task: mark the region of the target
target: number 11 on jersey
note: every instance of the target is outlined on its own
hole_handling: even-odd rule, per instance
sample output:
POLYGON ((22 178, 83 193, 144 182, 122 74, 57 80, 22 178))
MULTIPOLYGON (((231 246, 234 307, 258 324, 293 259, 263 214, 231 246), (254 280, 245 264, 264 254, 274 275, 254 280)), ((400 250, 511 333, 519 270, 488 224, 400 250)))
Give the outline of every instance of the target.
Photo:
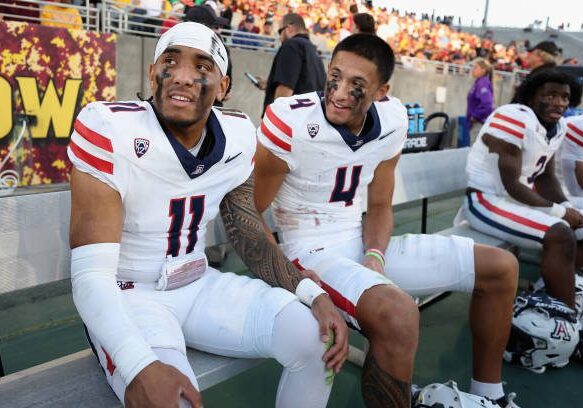
MULTIPOLYGON (((169 207, 169 216, 171 220, 170 226, 168 232, 168 246, 166 254, 175 257, 179 255, 181 244, 181 236, 185 218, 186 197, 171 199, 169 207)), ((192 252, 198 240, 198 234, 199 226, 204 213, 205 195, 189 197, 189 212, 191 219, 188 229, 188 241, 185 253, 188 254, 192 252)))

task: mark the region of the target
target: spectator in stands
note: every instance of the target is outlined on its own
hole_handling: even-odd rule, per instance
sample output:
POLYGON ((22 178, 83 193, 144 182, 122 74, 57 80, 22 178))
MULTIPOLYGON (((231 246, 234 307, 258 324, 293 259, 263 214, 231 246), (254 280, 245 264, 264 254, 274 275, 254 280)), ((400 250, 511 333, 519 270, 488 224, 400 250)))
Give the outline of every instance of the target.
POLYGON ((281 96, 287 96, 314 91, 323 90, 326 76, 324 66, 315 46, 310 40, 303 18, 299 14, 289 13, 283 17, 279 29, 279 33, 282 44, 273 61, 267 81, 260 78, 260 89, 265 89, 264 109, 276 99, 281 96))
POLYGON ((140 32, 150 33, 154 33, 158 27, 162 24, 161 16, 164 4, 164 0, 132 0, 132 4, 136 7, 130 12, 135 15, 129 16, 129 21, 137 23, 138 24, 130 25, 130 29, 140 32))
POLYGON ((473 144, 483 124, 487 118, 494 110, 494 98, 492 80, 493 69, 491 64, 486 60, 482 58, 478 58, 473 61, 471 74, 475 81, 467 96, 467 105, 466 122, 470 136, 470 143, 473 144))
POLYGON ((220 13, 220 17, 224 18, 226 21, 224 28, 230 29, 231 27, 231 23, 233 16, 233 9, 231 0, 223 0, 223 9, 220 13))
POLYGON ((544 41, 539 43, 529 51, 527 58, 527 68, 531 70, 531 74, 533 75, 540 70, 547 68, 551 68, 557 65, 562 52, 562 50, 552 41, 544 41))
MULTIPOLYGON (((554 68, 560 60, 560 57, 563 51, 552 41, 542 41, 530 50, 527 55, 525 61, 527 68, 531 70, 524 80, 524 81, 545 70, 554 68)), ((518 103, 518 86, 512 99, 512 103, 518 103)))
POLYGON ((39 8, 38 4, 19 0, 5 0, 0 5, 0 20, 9 21, 17 21, 37 23, 39 22, 39 8))
POLYGON ((313 25, 312 29, 312 33, 316 35, 325 35, 330 33, 331 32, 328 19, 326 17, 322 17, 318 19, 318 21, 313 25))
POLYGON ((78 8, 66 6, 71 4, 71 0, 59 0, 54 4, 42 5, 40 13, 41 24, 49 26, 66 28, 69 29, 76 29, 78 30, 83 28, 82 20, 78 8))
POLYGON ((255 24, 255 18, 250 12, 240 24, 237 31, 233 33, 232 40, 233 44, 243 45, 249 48, 257 47, 262 44, 252 35, 247 35, 242 33, 260 34, 259 28, 255 24))
POLYGON ((376 34, 374 17, 368 13, 358 13, 353 16, 353 25, 352 34, 360 33, 376 34))
POLYGON ((263 28, 261 34, 265 36, 273 36, 274 32, 273 31, 273 20, 268 18, 264 21, 263 28))

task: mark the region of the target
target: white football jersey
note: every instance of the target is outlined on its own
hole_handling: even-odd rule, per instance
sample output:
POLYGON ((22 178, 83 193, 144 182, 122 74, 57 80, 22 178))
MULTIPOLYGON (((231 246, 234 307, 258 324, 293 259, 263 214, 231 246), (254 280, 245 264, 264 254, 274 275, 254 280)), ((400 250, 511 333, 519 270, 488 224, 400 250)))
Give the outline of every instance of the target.
POLYGON ((562 184, 567 195, 576 196, 583 196, 583 190, 577 181, 575 171, 575 166, 576 162, 583 162, 583 115, 566 118, 566 122, 567 130, 565 138, 557 153, 556 164, 557 174, 562 184))
POLYGON ((90 174, 119 192, 125 209, 118 273, 118 278, 141 281, 156 281, 166 258, 204 252, 206 224, 218 214, 220 202, 225 195, 245 181, 251 175, 256 145, 255 128, 247 116, 237 111, 213 108, 206 126, 206 134, 197 158, 185 148, 160 123, 151 104, 146 101, 108 103, 98 102, 87 105, 77 116, 68 150, 69 158, 77 169, 90 174))
POLYGON ((469 153, 466 169, 468 177, 468 185, 483 192, 500 195, 508 195, 502 183, 498 166, 498 155, 490 153, 488 148, 482 140, 484 133, 516 146, 521 150, 522 156, 521 172, 519 181, 531 189, 537 176, 543 173, 548 163, 560 146, 564 138, 566 130, 565 122, 562 117, 557 124, 554 136, 549 139, 545 128, 539 121, 535 114, 528 106, 517 104, 508 104, 497 108, 488 118, 482 127, 476 140, 469 153))
POLYGON ((278 99, 268 107, 258 132, 259 142, 288 165, 289 171, 273 203, 273 214, 278 231, 284 244, 298 239, 322 242, 350 239, 361 236, 361 196, 366 193, 368 184, 372 181, 375 169, 381 161, 387 160, 400 153, 406 137, 407 127, 406 110, 398 99, 391 97, 374 103, 369 110, 365 126, 361 135, 357 137, 345 127, 333 125, 325 118, 321 95, 315 92, 278 99))

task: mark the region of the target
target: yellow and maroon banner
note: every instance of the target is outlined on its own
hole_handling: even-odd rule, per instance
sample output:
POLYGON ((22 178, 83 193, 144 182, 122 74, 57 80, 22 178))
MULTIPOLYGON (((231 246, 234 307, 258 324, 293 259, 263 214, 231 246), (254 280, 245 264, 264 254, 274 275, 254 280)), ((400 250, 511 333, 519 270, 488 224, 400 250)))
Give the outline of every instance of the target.
POLYGON ((115 61, 116 35, 62 28, 58 28, 29 23, 0 21, 0 165, 5 162, 0 172, 20 166, 20 185, 48 184, 68 181, 70 166, 66 153, 66 149, 76 115, 83 106, 92 101, 101 100, 115 100, 115 61), (23 114, 34 119, 28 132, 21 132, 23 114))

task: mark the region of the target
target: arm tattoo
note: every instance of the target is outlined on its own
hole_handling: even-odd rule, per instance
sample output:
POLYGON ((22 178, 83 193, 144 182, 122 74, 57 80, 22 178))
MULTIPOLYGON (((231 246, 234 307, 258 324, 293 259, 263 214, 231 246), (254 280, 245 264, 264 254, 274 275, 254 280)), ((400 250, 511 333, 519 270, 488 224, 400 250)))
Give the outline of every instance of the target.
POLYGON ((234 248, 248 268, 256 275, 272 286, 278 286, 293 292, 303 277, 296 268, 285 256, 277 246, 270 242, 263 228, 261 220, 254 203, 254 177, 252 174, 248 180, 227 194, 220 205, 220 211, 227 235, 234 248))
POLYGON ((411 390, 411 385, 395 378, 380 367, 372 355, 373 354, 369 351, 364 363, 362 375, 362 393, 365 404, 367 408, 380 408, 384 407, 405 408, 410 408, 411 390))

